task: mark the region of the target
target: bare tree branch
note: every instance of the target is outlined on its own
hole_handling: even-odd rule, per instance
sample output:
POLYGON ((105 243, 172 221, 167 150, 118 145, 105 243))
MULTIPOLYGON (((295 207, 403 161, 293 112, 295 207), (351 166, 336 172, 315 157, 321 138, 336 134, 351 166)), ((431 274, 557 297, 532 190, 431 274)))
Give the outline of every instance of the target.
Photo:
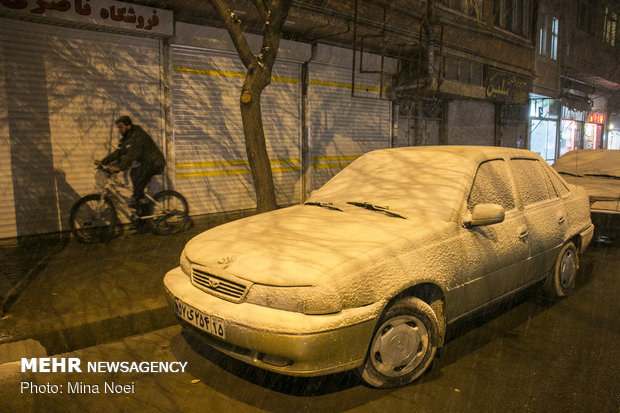
POLYGON ((263 0, 252 0, 252 1, 260 16, 263 22, 267 20, 268 18, 269 11, 263 0))
POLYGON ((259 62, 260 62, 270 69, 272 68, 276 58, 283 25, 289 13, 290 8, 292 4, 292 0, 283 0, 279 1, 272 1, 272 7, 270 8, 270 12, 264 26, 263 33, 263 39, 261 53, 259 56, 259 62))
POLYGON ((236 16, 226 5, 223 0, 209 0, 210 2, 222 19, 227 30, 243 64, 248 69, 257 63, 257 59, 253 54, 241 29, 240 25, 240 21, 236 16))

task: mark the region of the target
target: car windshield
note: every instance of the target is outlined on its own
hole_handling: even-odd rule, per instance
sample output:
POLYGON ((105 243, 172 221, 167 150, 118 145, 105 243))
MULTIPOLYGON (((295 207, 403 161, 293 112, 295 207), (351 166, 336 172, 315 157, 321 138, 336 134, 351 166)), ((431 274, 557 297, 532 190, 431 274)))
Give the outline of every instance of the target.
POLYGON ((339 207, 343 207, 352 202, 369 204, 388 208, 392 211, 410 218, 418 216, 426 216, 449 221, 455 208, 463 196, 468 178, 473 172, 474 166, 472 161, 456 154, 429 148, 412 148, 408 150, 383 150, 369 153, 361 157, 335 176, 322 187, 312 194, 307 202, 326 202, 339 207))
POLYGON ((620 178, 620 150, 575 150, 567 153, 561 157, 552 165, 559 173, 577 176, 588 176, 603 177, 620 178))

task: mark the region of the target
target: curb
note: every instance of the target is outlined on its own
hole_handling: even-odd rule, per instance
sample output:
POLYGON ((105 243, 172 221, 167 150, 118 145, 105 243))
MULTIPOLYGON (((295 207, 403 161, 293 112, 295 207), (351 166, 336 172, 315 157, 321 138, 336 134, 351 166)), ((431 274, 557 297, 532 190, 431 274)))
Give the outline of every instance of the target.
MULTIPOLYGON (((39 344, 48 356, 69 352, 122 339, 127 337, 152 331, 171 326, 176 324, 176 319, 169 306, 165 306, 126 315, 100 320, 95 322, 57 330, 51 330, 40 332, 36 332, 28 336, 12 336, 0 341, 0 349, 10 345, 16 346, 27 341, 33 341, 39 344)), ((18 360, 26 355, 22 355, 18 358, 10 357, 3 357, 1 362, 5 363, 18 360), (13 358, 15 360, 7 360, 13 358)), ((41 352, 38 348, 36 352, 38 356, 41 352)))

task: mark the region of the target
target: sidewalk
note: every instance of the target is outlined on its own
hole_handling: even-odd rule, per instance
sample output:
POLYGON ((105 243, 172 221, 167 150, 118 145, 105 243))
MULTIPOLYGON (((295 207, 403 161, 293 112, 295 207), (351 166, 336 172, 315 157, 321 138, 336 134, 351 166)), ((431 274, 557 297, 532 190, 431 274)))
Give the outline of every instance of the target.
POLYGON ((169 236, 127 233, 105 244, 81 244, 74 239, 50 241, 34 239, 17 246, 0 247, 0 260, 5 276, 14 286, 16 277, 27 277, 24 288, 9 305, 7 313, 0 320, 0 350, 0 364, 19 357, 40 355, 44 352, 51 355, 99 344, 172 325, 176 321, 167 306, 162 279, 167 271, 178 265, 179 256, 186 242, 199 233, 214 226, 250 215, 248 211, 229 213, 194 218, 194 226, 182 233, 169 236))

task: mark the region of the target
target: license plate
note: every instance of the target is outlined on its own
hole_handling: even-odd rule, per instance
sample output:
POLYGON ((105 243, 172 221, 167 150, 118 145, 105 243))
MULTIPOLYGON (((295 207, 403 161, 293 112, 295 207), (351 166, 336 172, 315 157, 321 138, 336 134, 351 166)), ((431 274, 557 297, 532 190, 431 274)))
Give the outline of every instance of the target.
POLYGON ((206 314, 187 304, 175 297, 175 312, 179 317, 197 328, 215 336, 224 339, 226 339, 225 326, 222 320, 206 314))

